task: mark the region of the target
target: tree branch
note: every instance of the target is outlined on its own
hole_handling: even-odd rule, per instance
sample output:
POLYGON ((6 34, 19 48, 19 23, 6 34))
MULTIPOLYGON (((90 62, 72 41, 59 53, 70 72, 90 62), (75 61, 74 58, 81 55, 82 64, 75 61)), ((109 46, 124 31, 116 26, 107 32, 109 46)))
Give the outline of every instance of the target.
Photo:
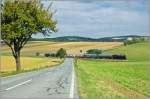
POLYGON ((12 46, 12 42, 9 42, 5 40, 3 40, 5 43, 6 44, 11 48, 12 53, 14 57, 16 56, 14 48, 12 46))
POLYGON ((19 46, 19 50, 21 50, 31 37, 31 33, 28 37, 21 38, 23 39, 21 40, 19 46))

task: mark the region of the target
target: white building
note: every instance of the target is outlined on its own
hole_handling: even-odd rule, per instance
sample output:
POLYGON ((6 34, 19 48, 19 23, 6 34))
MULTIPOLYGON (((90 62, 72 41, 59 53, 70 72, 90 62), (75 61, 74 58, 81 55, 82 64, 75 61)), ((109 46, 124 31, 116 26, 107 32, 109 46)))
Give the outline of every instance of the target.
POLYGON ((132 37, 128 37, 127 39, 128 41, 132 41, 134 39, 132 37))

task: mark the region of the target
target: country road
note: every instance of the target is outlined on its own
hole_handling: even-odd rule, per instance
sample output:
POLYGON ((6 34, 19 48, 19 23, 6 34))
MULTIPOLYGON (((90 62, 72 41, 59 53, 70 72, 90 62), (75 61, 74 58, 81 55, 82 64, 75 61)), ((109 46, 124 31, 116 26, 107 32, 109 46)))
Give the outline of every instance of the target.
POLYGON ((25 73, 20 74, 13 76, 1 78, 1 82, 0 95, 2 98, 78 98, 76 82, 76 78, 73 65, 73 59, 71 58, 66 58, 64 62, 61 65, 45 69, 42 70, 25 73))

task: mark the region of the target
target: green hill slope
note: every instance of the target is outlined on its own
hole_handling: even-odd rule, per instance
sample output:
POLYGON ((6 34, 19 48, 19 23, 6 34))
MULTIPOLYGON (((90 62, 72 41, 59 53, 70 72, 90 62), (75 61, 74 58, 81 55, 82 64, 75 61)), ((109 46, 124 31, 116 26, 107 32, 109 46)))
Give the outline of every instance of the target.
POLYGON ((149 87, 148 89, 149 83, 149 74, 148 49, 148 42, 141 42, 143 43, 138 43, 126 46, 123 46, 107 51, 108 53, 125 54, 127 55, 129 61, 109 61, 105 60, 105 61, 90 59, 78 59, 75 63, 75 67, 78 80, 78 90, 80 94, 79 94, 81 98, 97 98, 101 97, 112 98, 118 98, 122 97, 127 98, 144 98, 150 96, 149 93, 149 87))

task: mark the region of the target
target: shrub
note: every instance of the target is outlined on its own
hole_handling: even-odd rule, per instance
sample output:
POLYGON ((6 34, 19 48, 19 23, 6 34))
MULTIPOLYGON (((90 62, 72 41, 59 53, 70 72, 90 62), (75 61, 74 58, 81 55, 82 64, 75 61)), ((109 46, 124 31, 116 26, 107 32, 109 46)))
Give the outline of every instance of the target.
POLYGON ((126 60, 126 56, 124 55, 112 55, 113 59, 126 60))
POLYGON ((45 55, 43 56, 48 57, 56 57, 56 54, 54 53, 45 53, 45 55))
POLYGON ((145 38, 141 37, 139 38, 135 38, 135 36, 132 40, 128 40, 124 41, 124 46, 132 44, 141 42, 145 41, 145 38))
POLYGON ((40 56, 40 53, 38 52, 36 52, 36 56, 40 56))
POLYGON ((46 57, 50 57, 50 54, 49 53, 45 53, 44 57, 45 56, 46 57))
POLYGON ((124 41, 124 46, 128 45, 127 44, 127 41, 124 41))
POLYGON ((81 53, 84 51, 80 50, 80 54, 81 53))
POLYGON ((56 54, 52 53, 49 55, 52 57, 56 57, 56 54))
POLYGON ((96 49, 91 49, 85 52, 88 54, 97 54, 97 55, 102 53, 102 50, 96 49))

